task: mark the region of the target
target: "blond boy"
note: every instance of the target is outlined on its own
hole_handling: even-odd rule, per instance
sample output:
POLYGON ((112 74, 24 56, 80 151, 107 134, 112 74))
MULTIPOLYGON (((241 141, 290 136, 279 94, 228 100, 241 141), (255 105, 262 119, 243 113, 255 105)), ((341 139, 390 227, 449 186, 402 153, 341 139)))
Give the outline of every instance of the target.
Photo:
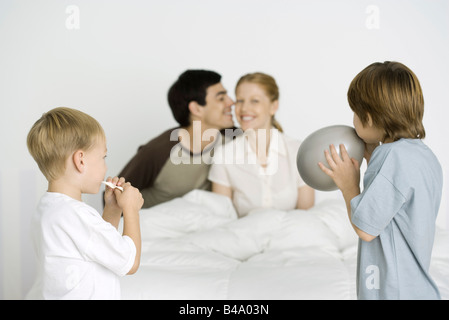
POLYGON ((442 192, 442 170, 438 160, 428 146, 422 142, 425 132, 423 124, 424 100, 420 84, 415 74, 407 67, 399 62, 388 62, 381 63, 373 63, 360 72, 353 80, 348 91, 349 104, 354 113, 354 124, 357 134, 365 141, 366 147, 365 157, 368 163, 364 178, 364 189, 361 194, 359 186, 360 175, 358 161, 350 158, 343 145, 340 146, 340 156, 332 145, 329 152, 325 152, 330 169, 319 163, 321 169, 330 176, 341 190, 347 206, 350 220, 355 231, 360 238, 359 243, 357 275, 357 293, 359 299, 440 299, 439 290, 429 274, 430 261, 435 232, 435 221, 438 213, 442 192))
POLYGON ((82 202, 81 195, 85 193, 97 193, 105 176, 107 169, 105 161, 107 151, 104 131, 97 121, 83 112, 73 109, 61 107, 51 110, 43 115, 32 127, 27 138, 28 149, 48 181, 48 190, 41 199, 32 221, 32 235, 38 260, 37 280, 26 298, 35 299, 120 299, 119 277, 136 272, 139 266, 141 246, 139 218, 139 211, 143 203, 141 193, 122 178, 107 178, 109 182, 122 187, 123 191, 107 187, 105 194, 105 208, 102 216, 93 208, 82 202), (123 236, 116 230, 123 213, 123 236))

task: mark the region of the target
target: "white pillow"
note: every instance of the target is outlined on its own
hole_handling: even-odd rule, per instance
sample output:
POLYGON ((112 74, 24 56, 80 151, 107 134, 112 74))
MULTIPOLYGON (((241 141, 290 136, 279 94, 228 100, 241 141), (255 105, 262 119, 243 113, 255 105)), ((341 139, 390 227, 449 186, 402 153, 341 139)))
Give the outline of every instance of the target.
POLYGON ((338 251, 338 242, 335 236, 320 219, 319 220, 314 211, 294 210, 285 213, 284 217, 277 231, 272 236, 268 249, 273 250, 283 250, 298 247, 319 247, 327 250, 328 251, 338 251))
POLYGON ((312 212, 328 227, 329 231, 333 233, 337 239, 337 243, 339 250, 343 251, 345 249, 351 246, 357 245, 358 237, 351 225, 348 215, 345 203, 342 199, 340 200, 333 199, 321 202, 308 211, 312 212))
POLYGON ((172 238, 196 231, 211 228, 228 222, 237 219, 237 215, 229 198, 224 196, 201 190, 193 190, 183 197, 174 199, 150 208, 140 210, 140 220, 142 240, 147 240, 155 238, 172 238))

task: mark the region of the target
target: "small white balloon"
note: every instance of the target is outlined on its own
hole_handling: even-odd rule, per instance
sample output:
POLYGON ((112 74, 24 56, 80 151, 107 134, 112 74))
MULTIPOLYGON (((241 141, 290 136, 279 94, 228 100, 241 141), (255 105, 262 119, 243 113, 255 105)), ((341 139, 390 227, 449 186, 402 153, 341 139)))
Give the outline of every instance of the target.
POLYGON ((297 167, 301 177, 307 185, 317 190, 324 191, 332 191, 338 189, 333 180, 319 168, 318 163, 319 161, 329 168, 327 161, 324 155, 325 149, 329 150, 329 147, 332 143, 340 156, 340 150, 339 145, 343 143, 350 157, 356 159, 361 164, 363 159, 365 144, 358 136, 354 128, 344 125, 336 125, 323 128, 316 131, 309 135, 301 144, 297 154, 297 167))

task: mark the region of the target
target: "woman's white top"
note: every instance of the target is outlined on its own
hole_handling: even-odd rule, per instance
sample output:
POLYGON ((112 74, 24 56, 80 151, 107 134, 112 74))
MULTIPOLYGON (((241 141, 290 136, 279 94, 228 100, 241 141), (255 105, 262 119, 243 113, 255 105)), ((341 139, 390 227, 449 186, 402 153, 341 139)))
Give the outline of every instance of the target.
MULTIPOLYGON (((298 172, 296 164, 296 156, 301 142, 286 136, 282 133, 275 129, 271 129, 271 135, 266 167, 261 166, 258 162, 256 154, 248 141, 248 136, 246 132, 233 140, 221 146, 217 146, 214 151, 213 163, 209 173, 209 181, 231 188, 233 192, 232 201, 240 217, 247 215, 251 210, 259 208, 273 208, 283 210, 291 210, 296 208, 299 187, 306 186, 298 172)), ((257 139, 261 141, 265 139, 257 139)))

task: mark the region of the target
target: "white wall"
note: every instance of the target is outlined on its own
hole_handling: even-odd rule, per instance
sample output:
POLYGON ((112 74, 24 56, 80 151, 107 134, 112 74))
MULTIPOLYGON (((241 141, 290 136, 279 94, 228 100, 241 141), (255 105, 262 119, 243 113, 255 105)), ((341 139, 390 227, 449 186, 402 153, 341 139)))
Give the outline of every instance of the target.
MULTIPOLYGON (((94 116, 104 126, 108 139, 108 175, 116 175, 135 152, 137 147, 167 128, 175 125, 166 101, 166 91, 180 73, 189 68, 202 68, 215 70, 222 74, 224 83, 232 98, 235 82, 246 72, 260 71, 272 74, 277 80, 281 90, 280 110, 277 116, 287 134, 302 139, 316 129, 333 124, 352 124, 352 114, 346 102, 346 90, 352 78, 367 65, 375 61, 396 60, 405 63, 418 75, 424 91, 426 104, 425 125, 427 132, 426 142, 436 153, 445 169, 445 184, 449 179, 448 125, 449 51, 449 0, 358 0, 315 0, 231 0, 223 1, 201 0, 130 0, 0 0, 0 211, 0 299, 20 299, 29 288, 34 274, 34 255, 29 238, 29 221, 37 201, 46 189, 46 182, 26 149, 26 136, 30 128, 43 112, 57 106, 76 107, 94 116)), ((448 190, 446 185, 439 225, 449 225, 448 190)), ((93 206, 101 208, 99 195, 91 195, 84 199, 93 206)), ((336 191, 319 197, 340 196, 336 191)))

